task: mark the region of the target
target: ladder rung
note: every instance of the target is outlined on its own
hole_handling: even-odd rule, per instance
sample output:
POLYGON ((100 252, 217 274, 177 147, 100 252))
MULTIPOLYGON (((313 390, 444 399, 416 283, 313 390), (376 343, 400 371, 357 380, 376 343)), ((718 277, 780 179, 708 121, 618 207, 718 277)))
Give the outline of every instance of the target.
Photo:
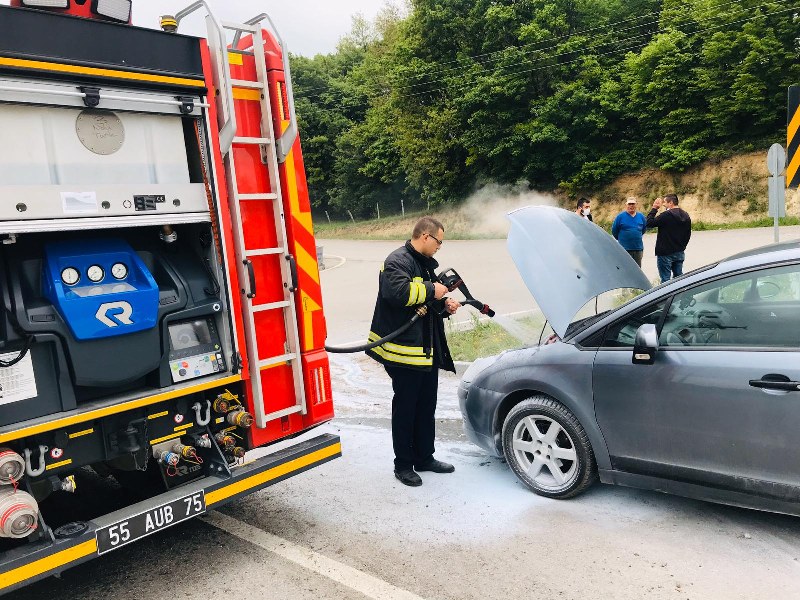
POLYGON ((267 420, 273 420, 296 413, 302 411, 302 406, 297 405, 282 410, 267 414, 266 417, 267 420))
POLYGON ((258 194, 239 194, 238 197, 239 201, 246 200, 276 200, 278 196, 273 193, 262 193, 258 194))
POLYGON ((244 137, 238 136, 233 138, 233 143, 236 144, 264 145, 268 145, 272 143, 269 138, 257 137, 244 137))
POLYGON ((256 81, 246 80, 232 79, 231 82, 232 87, 240 88, 255 89, 259 89, 263 90, 264 86, 260 82, 256 81))
POLYGON ((222 28, 234 31, 238 31, 254 33, 258 31, 260 27, 241 23, 230 22, 226 21, 221 21, 222 28))
POLYGON ((289 362, 296 359, 297 355, 293 353, 290 353, 258 361, 258 366, 260 370, 268 367, 276 365, 282 363, 289 362))
POLYGON ((269 248, 248 250, 244 252, 247 257, 262 256, 280 254, 285 254, 285 248, 281 247, 277 247, 275 248, 269 248))
POLYGON ((287 301, 278 302, 266 304, 252 305, 252 312, 260 312, 282 308, 290 307, 290 303, 287 301))

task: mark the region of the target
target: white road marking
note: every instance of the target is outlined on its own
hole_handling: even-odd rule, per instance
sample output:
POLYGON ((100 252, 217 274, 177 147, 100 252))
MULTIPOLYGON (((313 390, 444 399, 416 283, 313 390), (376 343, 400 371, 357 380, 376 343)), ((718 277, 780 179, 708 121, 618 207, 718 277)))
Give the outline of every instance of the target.
POLYGON ((342 256, 334 255, 327 255, 327 254, 323 256, 323 259, 330 258, 334 258, 339 259, 339 263, 331 267, 326 267, 320 271, 322 273, 333 270, 342 266, 346 263, 346 258, 342 256))
POLYGON ((255 527, 217 511, 213 511, 199 518, 204 522, 314 572, 375 600, 425 600, 419 596, 390 584, 373 576, 255 527))

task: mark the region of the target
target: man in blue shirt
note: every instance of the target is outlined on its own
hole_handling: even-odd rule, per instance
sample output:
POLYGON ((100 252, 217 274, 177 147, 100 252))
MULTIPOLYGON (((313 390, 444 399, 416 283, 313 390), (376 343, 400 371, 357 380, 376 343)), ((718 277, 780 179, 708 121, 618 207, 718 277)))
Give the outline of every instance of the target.
POLYGON ((612 234, 635 261, 640 268, 643 255, 643 233, 645 232, 647 219, 643 214, 637 211, 637 201, 634 197, 629 197, 626 202, 626 210, 618 215, 615 219, 612 225, 612 234))

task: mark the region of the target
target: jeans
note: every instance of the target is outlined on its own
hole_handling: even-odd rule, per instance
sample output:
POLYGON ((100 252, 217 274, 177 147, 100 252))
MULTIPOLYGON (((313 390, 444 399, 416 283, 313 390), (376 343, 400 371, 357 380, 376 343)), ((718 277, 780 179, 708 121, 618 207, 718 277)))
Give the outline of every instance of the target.
POLYGON ((685 253, 681 251, 669 255, 657 256, 657 264, 660 277, 662 283, 666 282, 672 277, 677 277, 683 274, 683 265, 685 258, 685 253))

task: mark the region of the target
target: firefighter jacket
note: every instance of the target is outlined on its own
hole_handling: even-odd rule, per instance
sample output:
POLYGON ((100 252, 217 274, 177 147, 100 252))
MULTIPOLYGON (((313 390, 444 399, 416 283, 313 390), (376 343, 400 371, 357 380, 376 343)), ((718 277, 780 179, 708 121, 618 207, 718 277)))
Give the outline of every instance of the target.
MULTIPOLYGON (((391 253, 385 260, 379 276, 379 290, 369 336, 369 341, 375 341, 397 330, 410 321, 418 309, 434 299, 435 270, 438 266, 438 262, 417 252, 408 240, 405 245, 391 253)), ((429 306, 427 314, 396 338, 367 351, 368 355, 385 365, 424 370, 436 368, 456 372, 447 345, 443 324, 444 300, 435 300, 429 306)))

